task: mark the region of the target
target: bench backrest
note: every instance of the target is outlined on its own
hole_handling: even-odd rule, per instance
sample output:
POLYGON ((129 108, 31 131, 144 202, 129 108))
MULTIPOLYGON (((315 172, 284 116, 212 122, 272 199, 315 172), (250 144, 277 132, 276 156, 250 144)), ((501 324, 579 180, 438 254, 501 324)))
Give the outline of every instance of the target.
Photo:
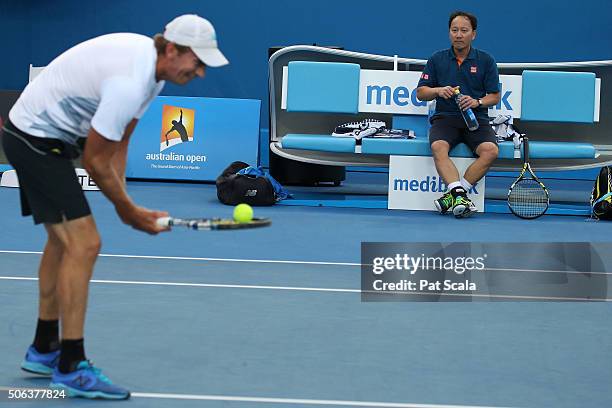
MULTIPOLYGON (((594 121, 596 106, 596 78, 594 73, 581 72, 534 71, 526 70, 522 72, 521 106, 521 120, 559 122, 590 123, 594 121)), ((311 61, 293 61, 288 64, 287 79, 287 111, 298 112, 343 113, 358 114, 359 105, 360 65, 352 63, 321 62, 311 61)), ((418 117, 423 115, 405 115, 418 117)))
POLYGON ((596 78, 594 73, 581 72, 531 71, 525 70, 522 75, 521 120, 526 121, 566 122, 581 123, 593 123, 595 111, 595 94, 596 78))
POLYGON ((358 113, 360 68, 359 64, 345 63, 319 62, 296 61, 288 63, 287 95, 287 111, 294 112, 358 113))

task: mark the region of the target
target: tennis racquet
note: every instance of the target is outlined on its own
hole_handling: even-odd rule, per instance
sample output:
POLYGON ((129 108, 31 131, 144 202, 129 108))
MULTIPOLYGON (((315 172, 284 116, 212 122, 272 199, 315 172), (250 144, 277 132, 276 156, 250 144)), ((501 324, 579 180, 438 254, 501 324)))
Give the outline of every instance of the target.
POLYGON ((159 227, 186 227, 195 230, 231 230, 264 227, 271 225, 271 220, 268 218, 253 218, 251 221, 242 223, 237 222, 232 219, 213 218, 195 219, 196 218, 185 219, 170 217, 163 217, 156 220, 159 227))
POLYGON ((521 172, 518 178, 514 181, 509 190, 507 199, 509 208, 514 215, 524 219, 534 219, 539 217, 545 213, 549 206, 549 194, 545 186, 536 176, 530 167, 529 158, 529 143, 528 138, 523 137, 523 154, 524 164, 521 172))

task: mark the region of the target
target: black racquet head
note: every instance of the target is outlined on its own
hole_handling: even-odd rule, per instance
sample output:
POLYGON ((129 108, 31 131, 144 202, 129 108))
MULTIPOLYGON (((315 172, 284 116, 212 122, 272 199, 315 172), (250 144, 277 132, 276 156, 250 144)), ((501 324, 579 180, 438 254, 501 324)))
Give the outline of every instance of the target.
POLYGON ((184 227, 196 230, 228 230, 247 229, 265 227, 271 225, 271 220, 268 218, 254 218, 248 222, 238 222, 232 219, 217 218, 199 219, 184 219, 169 217, 164 217, 157 220, 157 224, 161 227, 184 227))
POLYGON ((549 195, 542 183, 535 179, 529 178, 522 178, 514 183, 508 193, 508 205, 512 213, 521 218, 528 219, 534 219, 539 217, 547 211, 549 204, 549 195))

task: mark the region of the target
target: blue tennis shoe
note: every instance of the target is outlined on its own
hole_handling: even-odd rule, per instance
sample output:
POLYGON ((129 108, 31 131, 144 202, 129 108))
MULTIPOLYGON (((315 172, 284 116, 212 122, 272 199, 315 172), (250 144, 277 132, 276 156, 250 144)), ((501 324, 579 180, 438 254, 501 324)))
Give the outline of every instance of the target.
POLYGON ((130 392, 124 388, 113 384, 108 377, 102 374, 101 370, 97 368, 89 361, 81 361, 75 371, 66 374, 61 372, 56 368, 53 372, 50 387, 52 389, 64 390, 68 397, 96 398, 103 399, 122 400, 130 398, 130 392))
POLYGON ((30 373, 46 376, 51 376, 59 361, 60 349, 47 353, 41 353, 37 351, 35 347, 32 344, 28 349, 25 357, 21 365, 21 369, 30 373))

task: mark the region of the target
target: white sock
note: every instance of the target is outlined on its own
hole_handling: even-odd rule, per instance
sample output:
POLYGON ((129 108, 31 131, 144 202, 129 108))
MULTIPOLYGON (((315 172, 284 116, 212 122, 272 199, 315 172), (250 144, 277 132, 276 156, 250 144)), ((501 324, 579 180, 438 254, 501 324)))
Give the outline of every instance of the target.
POLYGON ((461 185, 468 191, 474 186, 468 182, 465 178, 462 178, 461 181, 461 185))
POLYGON ((462 187, 462 185, 460 181, 456 181, 451 183, 448 185, 448 190, 451 190, 457 187, 462 187))

